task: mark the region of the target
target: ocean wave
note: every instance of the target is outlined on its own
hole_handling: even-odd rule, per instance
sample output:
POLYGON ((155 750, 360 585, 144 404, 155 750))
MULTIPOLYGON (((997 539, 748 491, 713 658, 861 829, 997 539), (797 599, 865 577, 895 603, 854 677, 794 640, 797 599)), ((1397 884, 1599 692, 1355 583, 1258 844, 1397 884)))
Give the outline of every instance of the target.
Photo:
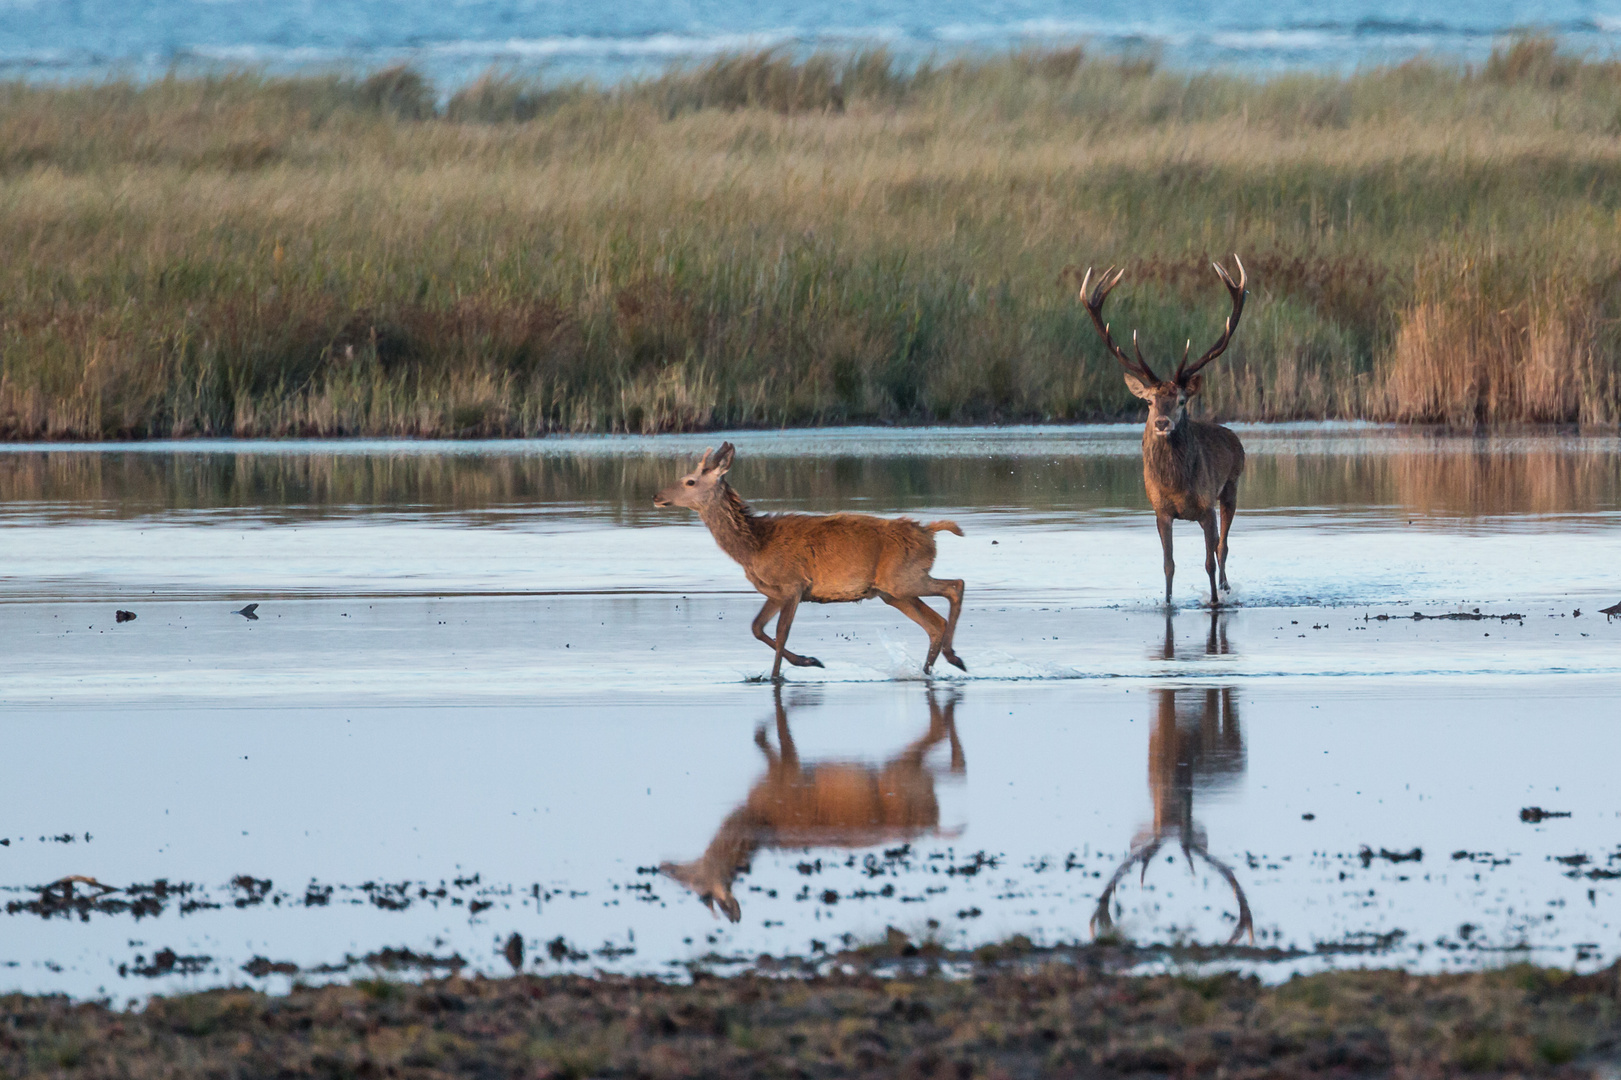
POLYGON ((502 41, 450 41, 424 46, 423 52, 445 57, 537 59, 556 57, 628 57, 675 58, 686 56, 752 51, 801 43, 804 39, 798 30, 782 29, 740 33, 697 35, 663 33, 631 37, 587 36, 583 35, 539 38, 513 38, 502 41))
MULTIPOLYGON (((134 20, 108 0, 84 0, 85 19, 65 21, 56 5, 36 0, 0 0, 8 24, 0 38, 0 69, 48 79, 75 74, 155 76, 176 66, 234 65, 285 70, 326 65, 376 66, 402 62, 420 63, 443 85, 465 82, 490 64, 536 65, 610 80, 648 72, 665 63, 761 49, 846 50, 881 44, 909 63, 931 55, 1078 44, 1109 52, 1149 43, 1173 66, 1241 63, 1249 67, 1341 69, 1429 52, 1481 58, 1492 44, 1524 26, 1454 8, 1384 9, 1374 2, 1325 13, 1299 3, 1231 10, 1221 23, 1190 17, 1145 17, 1109 0, 1079 10, 1028 0, 1011 18, 980 0, 957 0, 922 11, 893 3, 873 5, 852 25, 842 9, 826 3, 798 9, 781 22, 726 0, 704 0, 700 18, 684 22, 644 2, 611 23, 593 12, 529 6, 520 0, 480 0, 469 20, 444 21, 426 4, 406 0, 366 34, 366 19, 346 24, 319 6, 287 10, 271 20, 211 14, 229 0, 151 0, 149 15, 134 20)), ((1581 49, 1613 49, 1621 32, 1621 11, 1593 13, 1570 4, 1536 25, 1581 49)), ((349 8, 361 14, 376 7, 374 0, 352 0, 349 8)))

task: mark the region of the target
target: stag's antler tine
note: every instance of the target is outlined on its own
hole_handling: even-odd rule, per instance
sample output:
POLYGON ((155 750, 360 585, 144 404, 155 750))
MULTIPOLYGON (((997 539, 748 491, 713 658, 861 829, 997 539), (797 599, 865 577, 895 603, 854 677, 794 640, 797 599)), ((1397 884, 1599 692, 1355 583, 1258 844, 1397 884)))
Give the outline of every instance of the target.
POLYGON ((1225 944, 1234 945, 1247 933, 1253 945, 1254 940, 1253 917, 1247 898, 1232 869, 1224 862, 1214 857, 1201 845, 1195 845, 1194 849, 1227 883, 1234 893, 1239 906, 1238 922, 1234 932, 1225 944))
POLYGON ((1147 864, 1159 847, 1159 841, 1157 837, 1155 842, 1131 852, 1125 861, 1120 864, 1104 887, 1089 923, 1089 928, 1096 937, 1100 925, 1105 932, 1113 929, 1113 921, 1109 911, 1109 906, 1116 889, 1134 864, 1142 861, 1145 875, 1147 864))
POLYGON ((1190 367, 1185 358, 1176 371, 1173 381, 1182 384, 1206 365, 1221 355, 1229 345, 1233 333, 1241 317, 1247 295, 1247 276, 1236 253, 1234 257, 1239 270, 1239 279, 1236 283, 1229 273, 1218 263, 1213 263, 1214 268, 1229 293, 1232 310, 1224 324, 1224 331, 1215 344, 1195 362, 1190 367))
POLYGON ((1139 881, 1140 886, 1145 882, 1147 870, 1153 857, 1163 845, 1163 836, 1157 836, 1144 848, 1140 850, 1139 855, 1142 868, 1139 881))
POLYGON ((1109 323, 1102 318, 1102 308, 1108 296, 1124 277, 1124 267, 1117 268, 1112 265, 1098 278, 1097 284, 1088 293, 1087 288, 1093 274, 1089 267, 1083 279, 1080 297, 1106 346, 1126 371, 1153 384, 1157 384, 1161 381, 1142 357, 1138 349, 1135 362, 1113 341, 1109 323))

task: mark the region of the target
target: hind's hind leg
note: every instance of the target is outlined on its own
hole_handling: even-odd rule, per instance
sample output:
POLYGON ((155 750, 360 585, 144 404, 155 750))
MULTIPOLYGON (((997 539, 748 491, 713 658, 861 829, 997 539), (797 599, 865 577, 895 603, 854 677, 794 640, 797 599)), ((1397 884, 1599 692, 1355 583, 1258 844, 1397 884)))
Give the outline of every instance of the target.
POLYGON ((920 595, 942 596, 948 600, 949 607, 942 647, 942 653, 948 662, 966 672, 966 666, 954 652, 954 634, 961 612, 962 603, 965 593, 965 582, 961 579, 935 579, 929 576, 926 580, 926 588, 918 590, 920 595))
POLYGON ((880 592, 880 598, 920 625, 928 634, 930 646, 923 669, 926 675, 942 651, 946 626, 945 620, 915 597, 899 597, 880 592))

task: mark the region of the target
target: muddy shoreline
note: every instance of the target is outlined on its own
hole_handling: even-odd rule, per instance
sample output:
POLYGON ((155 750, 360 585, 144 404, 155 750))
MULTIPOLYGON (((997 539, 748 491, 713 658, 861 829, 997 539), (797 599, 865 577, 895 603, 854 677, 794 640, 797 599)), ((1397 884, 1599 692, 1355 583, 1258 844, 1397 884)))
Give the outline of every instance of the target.
POLYGON ((1313 1075, 1518 1075, 1613 1076, 1621 1055, 1621 963, 1585 976, 1524 965, 1460 975, 1422 976, 1387 970, 1326 973, 1266 986, 1252 975, 1119 974, 1126 951, 1107 946, 1057 953, 1011 944, 964 960, 899 941, 842 957, 836 974, 806 977, 704 975, 680 985, 646 977, 520 976, 499 979, 448 977, 413 984, 385 976, 273 996, 238 988, 154 999, 127 1012, 57 996, 0 997, 0 1075, 239 1076, 722 1076, 1085 1076, 1142 1073, 1250 1077, 1313 1075))

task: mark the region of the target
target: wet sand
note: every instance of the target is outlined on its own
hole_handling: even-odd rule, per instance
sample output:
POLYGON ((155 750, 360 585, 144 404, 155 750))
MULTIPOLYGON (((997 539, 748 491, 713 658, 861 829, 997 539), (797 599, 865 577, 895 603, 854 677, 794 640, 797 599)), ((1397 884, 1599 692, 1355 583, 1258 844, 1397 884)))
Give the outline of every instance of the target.
POLYGON ((705 440, 592 440, 503 449, 393 447, 7 452, 0 473, 9 501, 0 524, 0 701, 7 762, 0 811, 0 988, 126 999, 161 990, 351 979, 372 971, 508 973, 512 935, 524 943, 523 970, 672 974, 743 971, 764 954, 813 964, 897 932, 964 952, 1020 934, 1043 946, 1092 941, 1103 891, 1124 862, 1160 841, 1147 874, 1125 873, 1108 899, 1105 936, 1137 943, 1137 968, 1176 963, 1167 947, 1227 943, 1248 906, 1255 938, 1201 960, 1280 979, 1299 971, 1372 964, 1439 972, 1521 959, 1591 972, 1621 957, 1621 808, 1610 773, 1621 625, 1595 612, 1620 598, 1616 447, 1603 441, 1521 440, 1484 448, 1305 429, 1255 436, 1255 501, 1234 527, 1234 609, 1215 616, 1199 607, 1198 530, 1179 530, 1178 611, 1158 611, 1158 545, 1135 478, 1134 432, 1060 434, 737 436, 764 507, 823 509, 841 485, 877 493, 858 508, 958 519, 968 537, 943 537, 938 571, 970 581, 958 646, 971 670, 924 681, 922 634, 879 604, 804 609, 792 643, 828 666, 792 672, 778 708, 740 574, 685 514, 647 509, 645 488, 705 440), (960 762, 942 737, 908 776, 937 809, 892 832, 775 840, 754 827, 733 925, 656 867, 699 858, 764 776, 785 727, 803 764, 849 763, 873 776, 945 723, 958 735, 960 762))

